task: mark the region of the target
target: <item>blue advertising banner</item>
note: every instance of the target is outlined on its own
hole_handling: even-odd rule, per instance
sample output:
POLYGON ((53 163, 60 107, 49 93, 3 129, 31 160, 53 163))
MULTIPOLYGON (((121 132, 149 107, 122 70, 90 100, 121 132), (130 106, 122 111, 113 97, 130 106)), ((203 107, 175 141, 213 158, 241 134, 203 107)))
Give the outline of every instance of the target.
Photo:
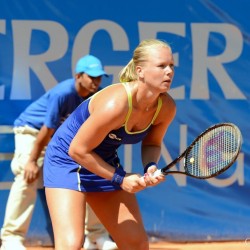
MULTIPOLYGON (((166 135, 162 147, 162 155, 159 166, 164 166, 180 154, 192 141, 197 136, 208 127, 218 122, 233 122, 240 128, 243 136, 242 150, 236 163, 227 171, 218 177, 207 180, 199 180, 181 175, 168 176, 165 182, 157 187, 149 188, 137 194, 146 228, 149 234, 175 241, 242 240, 250 237, 250 203, 249 199, 250 181, 250 144, 249 140, 250 128, 249 122, 250 74, 250 35, 249 16, 250 2, 246 0, 177 0, 135 1, 129 0, 125 2, 112 0, 91 2, 78 0, 70 1, 46 0, 28 1, 2 0, 0 4, 0 222, 2 226, 9 190, 14 178, 10 168, 10 163, 14 148, 14 137, 12 131, 13 121, 27 106, 59 82, 73 76, 75 63, 82 56, 89 53, 100 58, 109 77, 103 79, 103 86, 118 82, 118 73, 129 61, 135 48, 141 40, 148 38, 158 38, 169 42, 174 52, 175 66, 175 76, 170 93, 177 103, 177 114, 166 135)), ((29 239, 47 242, 51 240, 51 225, 41 185, 36 207, 28 235, 29 239)), ((140 145, 131 146, 127 145, 118 151, 127 171, 143 173, 140 158, 140 145)), ((174 169, 182 169, 184 164, 180 163, 174 169)))

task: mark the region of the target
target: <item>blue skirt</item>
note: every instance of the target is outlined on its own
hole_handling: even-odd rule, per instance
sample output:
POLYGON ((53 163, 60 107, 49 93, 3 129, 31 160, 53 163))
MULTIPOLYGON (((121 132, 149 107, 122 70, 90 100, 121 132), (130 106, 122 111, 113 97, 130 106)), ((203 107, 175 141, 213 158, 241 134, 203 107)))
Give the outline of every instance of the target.
MULTIPOLYGON (((50 188, 62 188, 80 191, 83 192, 106 192, 118 190, 122 190, 120 186, 113 184, 108 180, 94 174, 86 169, 75 162, 68 156, 63 158, 59 157, 55 154, 50 155, 51 150, 47 150, 45 155, 43 177, 44 182, 44 186, 50 188)), ((119 162, 119 159, 117 155, 114 156, 106 160, 104 160, 115 168, 122 167, 119 162)))

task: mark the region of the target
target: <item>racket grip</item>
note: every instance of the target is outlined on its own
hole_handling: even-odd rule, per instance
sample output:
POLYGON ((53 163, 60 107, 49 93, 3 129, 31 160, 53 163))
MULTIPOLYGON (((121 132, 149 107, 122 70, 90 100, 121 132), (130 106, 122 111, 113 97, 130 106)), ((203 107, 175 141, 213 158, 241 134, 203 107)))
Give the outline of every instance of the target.
POLYGON ((157 169, 153 174, 154 177, 162 175, 161 169, 157 169))

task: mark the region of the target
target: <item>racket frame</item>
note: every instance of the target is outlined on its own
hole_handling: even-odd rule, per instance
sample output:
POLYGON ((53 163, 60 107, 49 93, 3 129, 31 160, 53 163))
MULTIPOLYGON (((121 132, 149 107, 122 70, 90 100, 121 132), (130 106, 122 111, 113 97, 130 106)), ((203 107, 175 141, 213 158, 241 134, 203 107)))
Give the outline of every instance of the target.
POLYGON ((202 179, 206 179, 214 177, 219 175, 225 171, 231 166, 233 165, 235 161, 236 161, 241 149, 242 143, 242 137, 241 133, 239 129, 235 124, 231 123, 218 123, 208 128, 198 136, 196 138, 186 149, 184 152, 169 164, 162 168, 157 170, 155 174, 153 175, 157 175, 161 174, 165 175, 172 174, 182 174, 193 177, 193 178, 202 179), (223 126, 230 126, 237 130, 239 135, 238 138, 238 144, 239 146, 235 155, 232 159, 230 163, 220 170, 215 173, 208 176, 199 176, 193 175, 189 173, 186 170, 186 166, 185 161, 186 163, 186 157, 188 153, 194 146, 197 141, 205 134, 214 129, 223 126), (180 171, 167 171, 183 159, 184 157, 184 172, 180 171))

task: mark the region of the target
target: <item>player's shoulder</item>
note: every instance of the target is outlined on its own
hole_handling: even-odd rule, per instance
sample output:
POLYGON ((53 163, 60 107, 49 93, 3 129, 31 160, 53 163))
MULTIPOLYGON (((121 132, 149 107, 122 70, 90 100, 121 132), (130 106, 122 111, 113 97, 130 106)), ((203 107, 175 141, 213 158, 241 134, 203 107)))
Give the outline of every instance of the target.
POLYGON ((161 110, 159 116, 159 120, 166 121, 167 121, 166 117, 167 117, 171 120, 175 117, 176 113, 176 104, 174 100, 168 93, 163 93, 165 94, 161 94, 162 104, 161 110))
POLYGON ((105 93, 109 92, 112 93, 116 93, 125 89, 122 83, 114 83, 109 85, 108 85, 102 88, 101 91, 105 92, 105 93))
POLYGON ((115 83, 107 86, 100 91, 99 91, 97 95, 101 96, 101 98, 107 99, 115 101, 119 101, 121 102, 125 97, 127 100, 127 96, 126 91, 123 85, 124 84, 119 83, 115 83))
POLYGON ((167 93, 162 93, 160 96, 162 100, 163 104, 164 105, 168 106, 170 108, 176 108, 176 103, 175 101, 170 94, 166 92, 167 93))
POLYGON ((92 98, 91 102, 91 106, 94 108, 98 107, 98 109, 101 108, 104 112, 104 110, 108 110, 111 112, 115 112, 117 111, 118 113, 125 110, 128 106, 128 99, 126 91, 124 87, 121 83, 116 83, 105 87, 100 91, 95 94, 92 98))

